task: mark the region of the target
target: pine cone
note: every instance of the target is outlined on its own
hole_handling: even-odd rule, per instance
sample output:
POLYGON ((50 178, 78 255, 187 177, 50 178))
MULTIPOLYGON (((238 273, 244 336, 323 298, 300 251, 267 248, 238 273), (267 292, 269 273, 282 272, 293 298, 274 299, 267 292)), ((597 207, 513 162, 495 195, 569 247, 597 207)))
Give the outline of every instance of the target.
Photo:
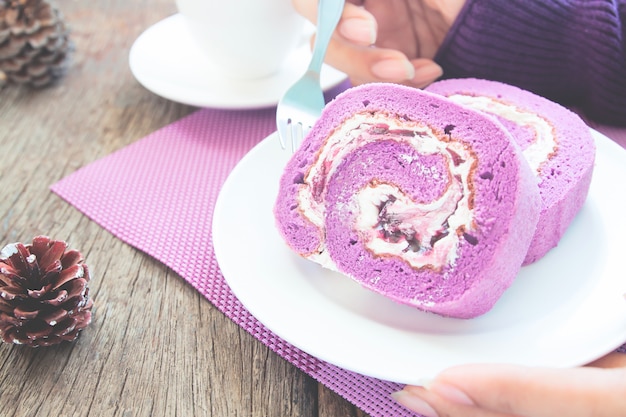
POLYGON ((0 0, 0 85, 10 82, 30 85, 36 87, 42 87, 48 85, 63 75, 66 69, 70 53, 73 48, 69 37, 69 33, 58 10, 45 0, 0 0))
POLYGON ((88 282, 90 278, 88 267, 83 262, 82 256, 77 250, 68 250, 65 242, 52 240, 44 236, 34 237, 32 244, 13 243, 4 247, 0 253, 0 334, 4 342, 28 345, 32 347, 47 346, 66 341, 73 341, 81 330, 91 322, 91 311, 93 303, 89 298, 88 282))

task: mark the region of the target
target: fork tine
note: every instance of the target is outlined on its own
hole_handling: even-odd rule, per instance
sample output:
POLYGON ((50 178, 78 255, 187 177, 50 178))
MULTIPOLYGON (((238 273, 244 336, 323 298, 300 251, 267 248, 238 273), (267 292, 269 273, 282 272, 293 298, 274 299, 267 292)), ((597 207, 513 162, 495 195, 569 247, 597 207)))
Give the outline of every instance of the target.
POLYGON ((283 119, 277 117, 277 127, 280 144, 282 149, 286 149, 287 143, 289 139, 287 136, 291 137, 291 128, 290 130, 291 119, 283 119))
POLYGON ((298 147, 300 147, 305 138, 308 134, 311 129, 311 126, 305 125, 303 125, 302 128, 302 132, 300 142, 298 143, 298 147))
POLYGON ((295 122, 291 124, 291 139, 292 153, 295 153, 301 142, 303 137, 303 131, 302 124, 299 122, 295 122))

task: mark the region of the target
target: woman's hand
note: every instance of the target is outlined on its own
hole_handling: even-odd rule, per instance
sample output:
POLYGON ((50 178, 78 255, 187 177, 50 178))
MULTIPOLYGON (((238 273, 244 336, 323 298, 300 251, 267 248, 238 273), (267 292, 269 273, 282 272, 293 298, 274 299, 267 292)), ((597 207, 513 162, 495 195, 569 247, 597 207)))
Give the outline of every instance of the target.
MULTIPOLYGON (((434 81, 442 75, 442 69, 432 60, 466 0, 348 0, 336 32, 327 50, 326 61, 332 66, 348 74, 353 84, 361 84, 367 82, 396 82, 422 88, 434 81)), ((294 8, 313 23, 317 20, 317 0, 293 0, 294 8)))
POLYGON ((557 417, 561 416, 574 417, 609 417, 626 416, 626 354, 613 353, 584 367, 569 369, 532 368, 504 365, 471 365, 454 367, 444 371, 424 387, 408 386, 403 390, 392 395, 394 399, 404 406, 428 417, 557 417))

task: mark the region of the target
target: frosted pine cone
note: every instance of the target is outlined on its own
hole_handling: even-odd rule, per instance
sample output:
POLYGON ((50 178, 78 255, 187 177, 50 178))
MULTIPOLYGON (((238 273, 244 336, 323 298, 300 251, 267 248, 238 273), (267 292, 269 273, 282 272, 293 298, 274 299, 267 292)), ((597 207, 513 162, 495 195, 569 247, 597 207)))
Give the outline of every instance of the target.
POLYGON ((46 0, 0 0, 0 85, 10 82, 31 85, 37 87, 46 86, 62 76, 66 69, 69 55, 73 47, 69 37, 69 33, 62 19, 59 11, 46 0))
POLYGON ((68 250, 65 242, 52 240, 44 236, 34 237, 32 244, 13 243, 4 247, 0 253, 0 334, 4 342, 28 345, 32 347, 47 346, 66 341, 73 341, 81 330, 91 322, 92 302, 89 298, 88 282, 90 278, 88 267, 83 262, 82 256, 77 250, 68 250))

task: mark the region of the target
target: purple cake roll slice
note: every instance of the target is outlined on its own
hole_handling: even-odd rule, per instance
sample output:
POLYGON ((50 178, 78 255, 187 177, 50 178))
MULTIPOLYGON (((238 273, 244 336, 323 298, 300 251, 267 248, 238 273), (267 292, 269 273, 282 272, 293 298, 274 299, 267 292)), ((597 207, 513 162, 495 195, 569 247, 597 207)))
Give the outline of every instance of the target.
POLYGON ((579 116, 560 105, 530 92, 503 83, 477 79, 451 79, 437 82, 428 87, 428 91, 443 95, 456 102, 495 116, 508 129, 522 149, 524 155, 538 179, 542 205, 541 214, 535 234, 524 262, 525 265, 537 261, 558 244, 566 230, 584 203, 590 186, 595 158, 595 145, 589 129, 579 116))
POLYGON ((300 148, 289 161, 282 176, 274 211, 278 229, 289 246, 300 255, 353 278, 364 286, 398 302, 441 315, 462 318, 472 318, 489 311, 517 276, 538 221, 540 204, 536 179, 509 133, 495 120, 437 95, 394 84, 369 84, 347 90, 328 105, 300 148))

